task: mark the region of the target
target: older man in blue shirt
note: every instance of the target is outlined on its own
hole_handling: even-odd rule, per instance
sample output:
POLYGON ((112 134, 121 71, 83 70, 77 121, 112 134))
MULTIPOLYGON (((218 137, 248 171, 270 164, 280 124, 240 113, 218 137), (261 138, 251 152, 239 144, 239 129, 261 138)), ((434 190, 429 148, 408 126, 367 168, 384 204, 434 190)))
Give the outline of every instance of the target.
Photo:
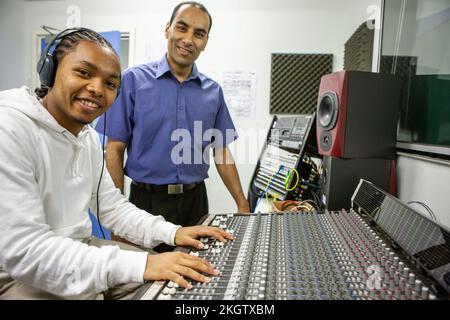
MULTIPOLYGON (((117 187, 124 191, 124 173, 132 179, 130 201, 142 209, 162 215, 171 222, 185 226, 196 224, 201 217, 208 212, 208 203, 204 181, 208 176, 210 147, 215 151, 215 162, 220 176, 236 202, 238 212, 249 212, 248 203, 243 193, 237 170, 227 145, 238 137, 226 105, 221 87, 211 79, 199 72, 194 62, 206 46, 212 21, 209 13, 205 7, 199 3, 189 1, 181 3, 174 8, 171 18, 166 27, 165 34, 168 41, 168 52, 161 60, 130 68, 123 73, 121 92, 118 98, 106 115, 106 133, 108 140, 106 157, 108 169, 117 187), (124 169, 123 162, 126 148, 128 157, 124 169)), ((101 118, 96 127, 99 132, 103 132, 105 118, 101 118)))

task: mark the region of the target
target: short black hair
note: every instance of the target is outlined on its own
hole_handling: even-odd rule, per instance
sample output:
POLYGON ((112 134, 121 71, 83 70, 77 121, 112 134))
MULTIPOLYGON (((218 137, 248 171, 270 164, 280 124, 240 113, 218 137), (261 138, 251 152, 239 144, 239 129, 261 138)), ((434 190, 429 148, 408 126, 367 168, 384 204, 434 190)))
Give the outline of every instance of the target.
MULTIPOLYGON (((78 30, 70 33, 63 37, 61 41, 57 45, 54 50, 53 55, 55 58, 56 66, 60 63, 63 58, 70 52, 75 50, 80 41, 86 41, 98 44, 100 46, 108 48, 120 59, 117 53, 109 41, 100 34, 95 31, 89 29, 81 28, 78 30)), ((48 86, 42 85, 34 90, 38 98, 42 98, 46 96, 49 90, 48 86)))
POLYGON ((179 10, 181 6, 186 5, 192 6, 197 8, 204 12, 208 15, 210 21, 210 25, 208 30, 208 34, 211 29, 212 25, 212 18, 209 12, 206 7, 202 4, 198 2, 194 1, 185 1, 180 3, 173 9, 173 11, 170 20, 169 25, 172 25, 173 21, 178 13, 179 10))

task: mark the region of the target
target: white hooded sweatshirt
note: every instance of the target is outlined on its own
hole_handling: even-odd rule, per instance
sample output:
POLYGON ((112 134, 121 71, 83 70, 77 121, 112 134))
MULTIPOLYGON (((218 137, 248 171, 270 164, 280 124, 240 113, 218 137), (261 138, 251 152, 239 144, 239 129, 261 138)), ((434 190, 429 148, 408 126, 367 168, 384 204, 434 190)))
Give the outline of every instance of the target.
MULTIPOLYGON (((148 253, 120 250, 119 246, 91 247, 77 240, 91 236, 92 227, 88 212, 89 207, 96 213, 97 188, 102 166, 102 153, 98 135, 95 130, 87 126, 76 137, 58 123, 26 87, 0 92, 0 272, 6 272, 11 278, 60 296, 74 296, 85 293, 100 292, 122 283, 142 282, 148 253)), ((136 244, 151 247, 163 242, 173 245, 175 233, 178 227, 166 221, 160 216, 154 216, 138 209, 126 199, 114 185, 106 168, 101 181, 99 194, 100 218, 102 225, 122 237, 136 244)))

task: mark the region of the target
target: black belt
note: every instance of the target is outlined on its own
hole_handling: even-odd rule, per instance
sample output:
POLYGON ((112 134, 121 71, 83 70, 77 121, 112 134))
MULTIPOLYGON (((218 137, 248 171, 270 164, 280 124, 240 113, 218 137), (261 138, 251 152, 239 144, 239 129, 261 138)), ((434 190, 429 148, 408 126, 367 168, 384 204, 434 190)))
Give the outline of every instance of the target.
POLYGON ((140 188, 148 191, 161 192, 165 192, 168 194, 181 194, 194 188, 203 182, 204 181, 187 184, 177 184, 161 185, 147 184, 134 181, 131 183, 140 188))

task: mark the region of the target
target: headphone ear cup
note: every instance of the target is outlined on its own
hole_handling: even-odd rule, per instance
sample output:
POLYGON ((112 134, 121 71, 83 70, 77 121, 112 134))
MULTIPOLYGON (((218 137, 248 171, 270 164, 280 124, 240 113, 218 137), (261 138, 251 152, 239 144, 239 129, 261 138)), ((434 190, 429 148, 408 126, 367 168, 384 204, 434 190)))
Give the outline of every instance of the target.
POLYGON ((39 76, 41 84, 48 87, 52 87, 53 86, 55 77, 56 69, 54 58, 52 54, 48 53, 43 60, 42 65, 40 69, 39 76))

